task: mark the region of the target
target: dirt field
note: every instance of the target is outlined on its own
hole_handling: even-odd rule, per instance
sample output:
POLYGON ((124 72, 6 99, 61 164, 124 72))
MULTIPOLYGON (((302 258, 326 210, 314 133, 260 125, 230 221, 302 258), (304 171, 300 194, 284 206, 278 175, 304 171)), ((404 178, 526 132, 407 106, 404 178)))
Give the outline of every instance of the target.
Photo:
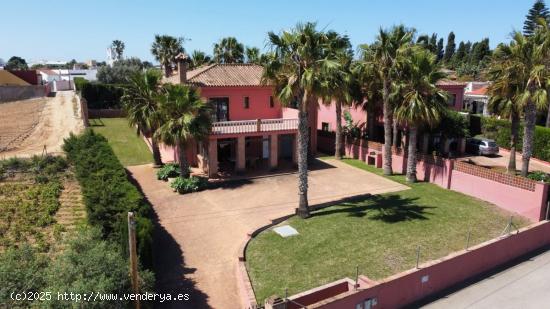
POLYGON ((42 153, 45 146, 48 153, 57 153, 62 151, 63 139, 69 136, 70 132, 78 133, 84 129, 83 122, 80 116, 80 107, 72 91, 57 92, 56 97, 50 98, 36 99, 0 104, 0 159, 12 157, 26 157, 42 153))

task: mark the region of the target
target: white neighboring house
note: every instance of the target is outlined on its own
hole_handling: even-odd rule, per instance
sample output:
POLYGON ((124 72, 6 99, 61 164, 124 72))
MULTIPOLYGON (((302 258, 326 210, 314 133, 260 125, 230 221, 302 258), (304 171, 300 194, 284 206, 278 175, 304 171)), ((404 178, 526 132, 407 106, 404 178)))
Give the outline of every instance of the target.
POLYGON ((97 69, 83 69, 79 70, 57 69, 39 69, 38 71, 42 78, 43 84, 51 83, 52 91, 69 90, 74 90, 74 77, 81 77, 89 81, 97 81, 97 69))
POLYGON ((488 86, 490 85, 490 82, 468 82, 465 88, 463 103, 464 109, 472 113, 477 114, 482 114, 487 117, 490 114, 488 110, 488 103, 489 97, 487 93, 488 86))

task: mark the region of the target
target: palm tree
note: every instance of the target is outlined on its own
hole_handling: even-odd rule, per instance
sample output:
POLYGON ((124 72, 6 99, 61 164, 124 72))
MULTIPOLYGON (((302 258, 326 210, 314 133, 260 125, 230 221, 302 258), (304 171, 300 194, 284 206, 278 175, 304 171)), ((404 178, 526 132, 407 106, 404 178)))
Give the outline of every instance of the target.
POLYGON ((351 106, 354 100, 360 97, 359 88, 352 70, 352 65, 353 53, 351 49, 351 44, 347 36, 340 36, 337 32, 328 31, 327 35, 329 42, 328 49, 329 57, 336 59, 336 66, 330 66, 323 72, 321 84, 323 92, 323 103, 330 105, 334 102, 335 106, 336 119, 335 142, 335 159, 340 160, 342 156, 341 150, 342 148, 342 106, 351 106))
POLYGON ((417 132, 419 127, 425 124, 432 126, 438 123, 445 112, 445 107, 447 99, 447 93, 436 86, 437 81, 442 80, 445 76, 437 62, 436 56, 424 48, 416 47, 409 57, 409 61, 403 73, 404 77, 402 88, 403 98, 401 104, 398 105, 395 111, 396 120, 407 127, 409 139, 406 180, 412 183, 417 181, 416 175, 417 153, 417 132))
POLYGON ((120 60, 123 58, 123 54, 125 47, 125 43, 120 40, 113 40, 111 46, 111 48, 115 51, 116 55, 116 60, 120 60))
POLYGON ((194 50, 191 56, 191 68, 196 68, 206 64, 211 64, 212 60, 210 56, 203 52, 198 50, 194 50))
POLYGON ((246 47, 246 62, 249 63, 259 64, 260 63, 260 59, 261 57, 259 48, 255 47, 246 47))
POLYGON ((124 89, 124 93, 121 99, 130 125, 137 128, 137 133, 151 137, 151 145, 153 153, 153 157, 155 166, 161 166, 162 162, 159 148, 157 140, 155 136, 156 131, 160 125, 160 118, 157 97, 161 79, 161 74, 156 70, 150 69, 142 72, 137 72, 130 77, 128 85, 124 89))
POLYGON ((510 46, 505 45, 501 45, 496 48, 493 54, 488 76, 493 82, 488 88, 488 93, 490 97, 489 102, 489 109, 502 116, 511 119, 510 155, 507 168, 507 173, 515 175, 516 171, 516 157, 517 145, 519 138, 519 129, 521 112, 522 108, 516 99, 519 92, 520 85, 517 83, 518 79, 518 72, 514 71, 517 69, 510 57, 511 53, 510 46))
POLYGON ((238 42, 235 37, 227 37, 221 39, 218 43, 214 44, 214 61, 218 63, 244 63, 244 47, 242 43, 238 42))
POLYGON ((285 104, 289 104, 297 100, 299 120, 297 137, 298 148, 299 204, 296 212, 300 217, 305 218, 309 216, 309 211, 307 194, 308 188, 308 149, 309 137, 308 110, 311 105, 317 104, 317 99, 322 96, 320 82, 323 72, 326 68, 336 64, 335 59, 330 59, 327 50, 329 41, 326 33, 316 30, 316 23, 299 23, 294 29, 277 34, 268 32, 269 42, 273 53, 264 69, 264 82, 272 83, 275 87, 275 93, 279 101, 285 104))
POLYGON ((155 40, 152 45, 151 52, 163 67, 165 77, 170 77, 172 70, 172 66, 174 62, 175 57, 180 53, 184 53, 183 42, 183 38, 177 38, 172 36, 166 35, 155 35, 155 40))
POLYGON ((181 177, 185 178, 189 177, 189 167, 186 156, 186 147, 190 141, 201 141, 209 135, 211 127, 211 122, 210 111, 207 104, 200 98, 200 94, 192 87, 185 85, 181 85, 165 84, 162 89, 159 98, 160 110, 162 118, 162 124, 154 135, 160 140, 166 144, 172 146, 176 146, 178 151, 178 159, 181 177))
POLYGON ((375 135, 375 129, 376 115, 377 111, 381 109, 382 105, 382 93, 380 90, 382 87, 382 83, 379 77, 376 73, 375 67, 368 61, 369 57, 372 53, 368 51, 370 47, 364 45, 360 46, 360 59, 362 60, 353 63, 352 72, 358 85, 360 88, 360 95, 363 97, 355 103, 357 107, 361 107, 367 113, 366 122, 367 135, 369 140, 373 140, 375 135))
POLYGON ((377 40, 372 46, 364 45, 362 46, 364 53, 364 59, 375 69, 371 70, 382 82, 383 115, 384 123, 384 175, 390 175, 393 173, 392 168, 392 154, 391 150, 392 142, 392 131, 393 109, 391 102, 390 95, 393 83, 397 82, 396 76, 399 72, 403 61, 407 59, 406 55, 412 44, 412 40, 414 35, 414 30, 407 29, 402 25, 393 27, 389 32, 380 28, 377 40))
POLYGON ((504 97, 498 100, 511 99, 523 110, 524 118, 524 130, 522 156, 522 164, 521 175, 525 177, 528 175, 530 159, 532 155, 533 149, 534 134, 537 109, 544 109, 548 103, 547 90, 550 72, 545 63, 548 50, 547 42, 548 32, 547 27, 539 27, 533 36, 525 37, 519 32, 514 32, 512 41, 509 45, 502 44, 497 48, 496 59, 491 73, 508 79, 509 89, 498 94, 504 97))

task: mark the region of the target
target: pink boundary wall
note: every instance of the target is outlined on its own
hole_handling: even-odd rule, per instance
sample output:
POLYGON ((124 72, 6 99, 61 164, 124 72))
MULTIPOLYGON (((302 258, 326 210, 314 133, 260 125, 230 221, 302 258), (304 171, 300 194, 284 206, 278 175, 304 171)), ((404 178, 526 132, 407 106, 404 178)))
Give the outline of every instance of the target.
MULTIPOLYGON (((419 155, 417 166, 417 178, 437 185, 444 188, 460 192, 492 203, 499 207, 518 214, 536 222, 542 220, 545 216, 549 185, 522 178, 518 178, 511 176, 489 171, 482 167, 468 165, 470 172, 456 170, 454 160, 423 155, 419 155), (525 188, 530 186, 532 190, 525 188)), ((382 145, 378 143, 368 142, 362 140, 345 144, 345 156, 363 161, 370 165, 382 167, 382 145)), ((392 168, 395 173, 403 175, 406 171, 406 157, 398 151, 393 151, 392 158, 392 168)), ((455 164, 466 164, 461 161, 455 164)))
MULTIPOLYGON (((314 304, 304 304, 311 308, 339 309, 344 308, 354 309, 356 305, 368 299, 376 299, 378 309, 403 307, 419 301, 469 279, 550 244, 550 222, 544 221, 520 230, 518 234, 513 234, 485 242, 469 249, 453 253, 441 259, 430 261, 420 265, 418 269, 412 269, 371 284, 363 284, 363 276, 360 276, 358 290, 353 290, 331 297, 332 292, 328 289, 326 294, 328 298, 314 304)), ((321 293, 320 289, 315 289, 298 295, 307 295, 310 291, 319 297, 321 293)))

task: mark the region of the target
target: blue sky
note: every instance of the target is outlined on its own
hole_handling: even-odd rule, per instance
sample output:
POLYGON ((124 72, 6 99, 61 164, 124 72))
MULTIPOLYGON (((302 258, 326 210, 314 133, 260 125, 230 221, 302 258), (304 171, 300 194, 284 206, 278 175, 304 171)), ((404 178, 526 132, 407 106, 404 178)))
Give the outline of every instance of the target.
POLYGON ((415 28, 421 33, 437 33, 446 38, 451 30, 455 32, 457 44, 461 40, 479 40, 488 36, 493 47, 499 42, 509 41, 509 34, 513 29, 521 30, 526 13, 535 1, 529 0, 365 0, 361 1, 335 0, 300 1, 296 0, 258 1, 220 1, 216 0, 188 1, 145 1, 141 0, 83 1, 29 1, 19 0, 0 3, 0 58, 6 60, 14 54, 28 59, 69 60, 73 58, 82 61, 89 59, 105 60, 107 47, 113 39, 120 39, 126 43, 125 56, 135 56, 151 61, 150 46, 155 34, 167 34, 188 38, 184 46, 188 52, 199 49, 211 54, 213 43, 225 36, 234 36, 246 45, 265 48, 267 31, 277 31, 291 27, 300 21, 316 21, 320 27, 326 27, 348 35, 354 45, 372 42, 379 27, 386 27, 401 23, 415 28))

